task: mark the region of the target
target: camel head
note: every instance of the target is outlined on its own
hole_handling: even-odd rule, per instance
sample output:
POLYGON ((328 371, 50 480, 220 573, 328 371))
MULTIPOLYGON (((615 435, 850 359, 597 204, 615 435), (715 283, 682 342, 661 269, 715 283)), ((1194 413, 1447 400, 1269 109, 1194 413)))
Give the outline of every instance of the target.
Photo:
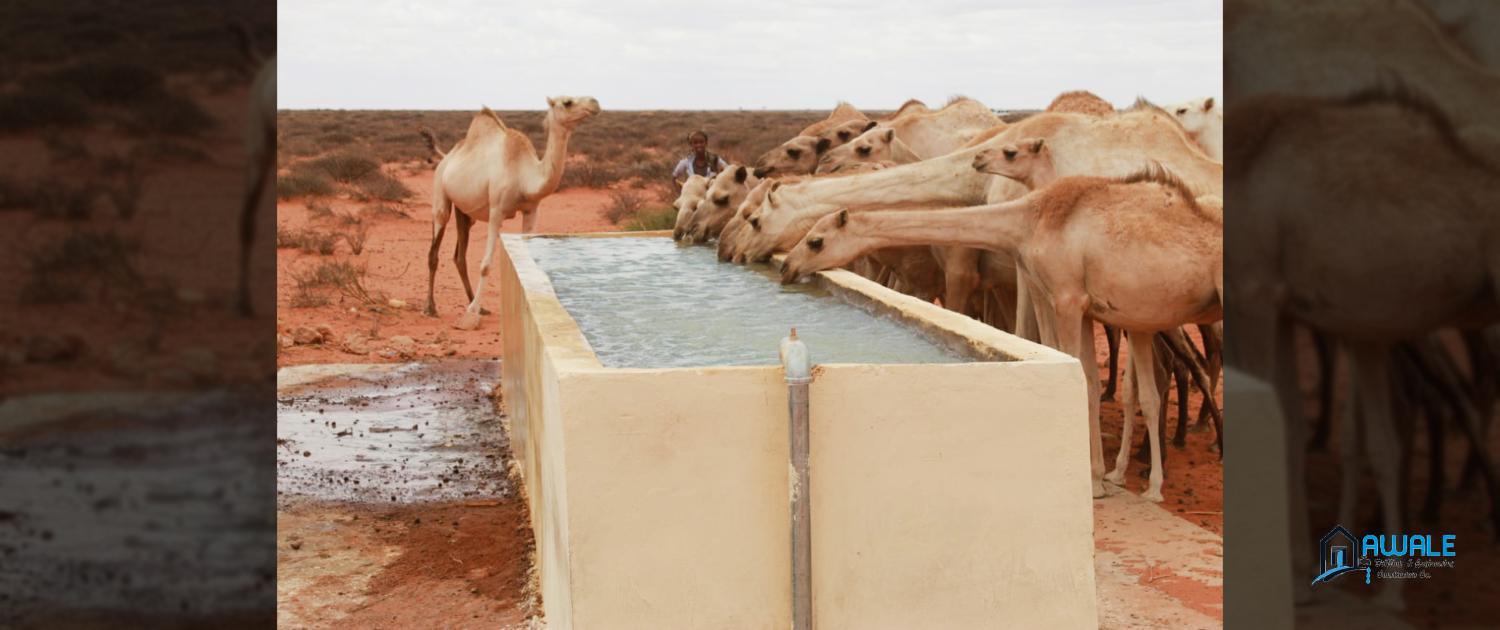
POLYGON ((757 185, 759 181, 747 166, 737 165, 723 171, 712 180, 694 212, 687 233, 692 237, 694 242, 702 243, 718 235, 732 215, 738 211, 740 205, 751 189, 757 185))
POLYGON ((832 126, 815 136, 821 139, 828 139, 830 143, 830 148, 835 148, 847 143, 878 124, 877 122, 864 119, 852 119, 832 126))
POLYGON ((755 163, 754 175, 759 178, 792 174, 812 174, 820 156, 833 145, 827 138, 821 139, 814 136, 798 136, 762 154, 755 163))
POLYGON ((972 164, 975 170, 1012 179, 1035 188, 1032 184, 1040 179, 1050 182, 1052 174, 1051 154, 1043 138, 1026 138, 1014 143, 1006 144, 1001 147, 985 149, 977 153, 972 164))
POLYGON ((781 282, 786 285, 815 272, 848 264, 865 253, 861 247, 860 238, 851 234, 848 228, 852 216, 848 209, 841 209, 818 220, 800 241, 793 247, 784 260, 781 269, 781 282))
MULTIPOLYGON (((764 199, 752 206, 746 220, 749 229, 745 233, 740 253, 750 262, 767 262, 774 251, 790 249, 801 238, 812 222, 810 218, 799 215, 795 210, 798 204, 781 199, 785 194, 781 181, 773 181, 765 190, 764 199)), ((752 200, 747 198, 746 204, 752 200)))
POLYGON ((1213 97, 1208 97, 1190 100, 1167 109, 1181 122, 1188 132, 1196 135, 1208 129, 1212 122, 1214 117, 1222 118, 1223 110, 1213 97))
POLYGON ((820 157, 815 173, 828 173, 837 172, 844 168, 857 163, 888 161, 892 159, 892 144, 895 140, 895 129, 888 127, 881 127, 871 122, 869 128, 851 141, 831 149, 820 157))
POLYGON ((548 116, 549 120, 558 123, 565 129, 572 130, 584 121, 600 113, 600 106, 595 98, 584 96, 559 96, 547 98, 549 110, 548 116))
POLYGON ((684 184, 678 198, 671 204, 677 211, 673 232, 673 240, 681 240, 691 222, 695 209, 707 190, 709 183, 709 179, 701 175, 694 174, 690 176, 684 184))

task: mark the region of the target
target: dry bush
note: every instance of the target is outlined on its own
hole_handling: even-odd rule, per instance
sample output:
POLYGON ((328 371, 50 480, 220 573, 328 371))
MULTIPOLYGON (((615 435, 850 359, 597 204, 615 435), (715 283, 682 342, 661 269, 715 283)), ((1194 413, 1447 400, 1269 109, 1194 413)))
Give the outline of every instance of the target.
POLYGON ((301 232, 300 242, 298 246, 304 253, 315 253, 326 256, 333 254, 337 243, 340 239, 338 234, 308 229, 301 232))
POLYGON ((412 217, 399 207, 387 204, 375 204, 364 208, 362 212, 362 216, 375 217, 389 217, 405 219, 412 217))
POLYGON ((344 183, 349 184, 378 171, 380 164, 374 157, 361 152, 347 151, 340 151, 333 154, 311 160, 311 166, 323 171, 334 180, 344 183))
POLYGON ((87 286, 95 286, 107 291, 134 291, 142 285, 141 276, 134 268, 130 257, 139 248, 136 243, 128 241, 111 231, 77 231, 26 252, 28 278, 20 291, 20 301, 28 303, 59 303, 79 300, 85 295, 87 286))
POLYGON ((364 224, 359 224, 349 230, 344 232, 341 236, 349 245, 353 254, 357 255, 361 254, 369 232, 369 226, 364 224))
POLYGON ((303 241, 303 231, 292 229, 283 225, 278 225, 276 235, 276 246, 278 249, 289 248, 301 248, 303 241))
POLYGON ((277 195, 279 200, 284 200, 311 195, 329 195, 333 193, 332 183, 326 174, 318 173, 299 172, 294 168, 291 174, 277 177, 277 195))
POLYGON ((362 200, 401 201, 415 194, 410 189, 397 179, 377 169, 357 182, 358 197, 362 200))
POLYGON ((317 201, 309 201, 307 204, 307 210, 309 218, 313 220, 320 220, 334 217, 334 211, 330 205, 317 201))
POLYGON ((605 211, 604 216, 612 223, 617 225, 628 218, 634 217, 639 210, 643 207, 646 201, 646 197, 629 189, 611 192, 611 204, 605 211))
POLYGON ((559 189, 564 189, 576 187, 591 188, 603 188, 621 179, 619 172, 614 168, 604 165, 591 162, 567 165, 561 180, 559 189))
POLYGON ((657 206, 638 210, 634 216, 623 224, 624 229, 628 231, 667 230, 673 229, 676 217, 676 210, 670 206, 657 206))
POLYGON ((331 215, 340 225, 357 225, 362 223, 363 218, 359 210, 352 210, 345 212, 335 211, 331 215))

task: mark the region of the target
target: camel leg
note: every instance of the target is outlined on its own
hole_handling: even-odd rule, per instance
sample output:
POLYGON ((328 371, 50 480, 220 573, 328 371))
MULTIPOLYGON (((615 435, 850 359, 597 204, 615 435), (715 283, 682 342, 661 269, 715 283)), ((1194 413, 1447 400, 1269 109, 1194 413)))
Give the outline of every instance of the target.
POLYGON ((1316 352, 1319 374, 1318 385, 1319 389, 1318 393, 1319 399, 1316 427, 1310 445, 1314 449, 1320 451, 1326 450, 1333 410, 1334 383, 1336 363, 1331 341, 1327 334, 1310 330, 1316 352))
POLYGON ((1106 495, 1103 483, 1104 467, 1100 432, 1098 391, 1099 386, 1097 358, 1094 353, 1093 320, 1084 313, 1087 298, 1083 297, 1071 305, 1056 305, 1058 346, 1061 350, 1079 359, 1084 372, 1089 410, 1089 419, 1091 463, 1091 475, 1094 498, 1100 498, 1106 495))
MULTIPOLYGON (((457 230, 456 235, 457 241, 454 256, 454 261, 461 279, 468 300, 472 301, 474 296, 468 275, 467 260, 466 254, 469 241, 470 230, 474 222, 472 218, 459 211, 455 216, 457 230)), ((487 315, 491 313, 487 309, 481 308, 481 315, 487 315)))
POLYGON ((1018 262, 1016 274, 1017 293, 1016 302, 1016 325, 1015 334, 1024 339, 1038 343, 1041 339, 1038 327, 1038 316, 1035 310, 1032 293, 1028 287, 1028 282, 1018 262))
POLYGON ((1173 364, 1173 378, 1177 391, 1178 398, 1177 403, 1178 419, 1177 432, 1173 445, 1180 449, 1185 447, 1184 434, 1187 428, 1187 421, 1189 413, 1191 389, 1189 383, 1188 369, 1181 360, 1173 364))
POLYGON ((1002 330, 1015 331, 1018 323, 1014 318, 1017 311, 1015 294, 1009 291, 1007 287, 996 287, 988 292, 993 296, 998 309, 997 318, 1002 330))
MULTIPOLYGON (((429 282, 427 304, 424 313, 432 318, 437 316, 434 297, 434 287, 435 275, 439 260, 439 251, 449 216, 454 209, 451 203, 442 195, 441 190, 435 190, 434 195, 433 218, 433 233, 429 251, 429 282)), ((461 267, 461 273, 466 274, 466 270, 461 267)))
POLYGON ((1124 488, 1125 474, 1128 469, 1130 447, 1132 443, 1137 403, 1137 386, 1133 370, 1127 369, 1123 378, 1123 389, 1121 393, 1122 409, 1122 431, 1114 469, 1105 476, 1105 481, 1124 488))
POLYGON ((970 304, 970 299, 979 283, 979 275, 977 266, 978 250, 963 248, 943 248, 943 255, 948 259, 943 268, 945 280, 945 290, 943 298, 944 306, 949 309, 967 315, 973 315, 973 310, 970 304))
MULTIPOLYGON (((1214 398, 1222 372, 1223 364, 1222 321, 1211 324, 1198 326, 1203 345, 1202 359, 1201 364, 1205 366, 1209 384, 1209 391, 1205 395, 1205 404, 1200 405, 1198 417, 1191 430, 1196 432, 1207 430, 1213 420, 1211 410, 1217 410, 1217 404, 1214 398), (1209 403, 1215 405, 1210 408, 1209 403)), ((1222 435, 1216 439, 1222 445, 1222 435)), ((1218 421, 1222 426, 1222 417, 1218 421)))
POLYGON ((1146 492, 1141 496, 1149 501, 1158 502, 1164 501, 1161 492, 1163 477, 1160 443, 1158 436, 1160 430, 1159 423, 1162 402, 1156 379, 1155 361, 1154 334, 1148 333, 1130 334, 1130 362, 1137 379, 1137 390, 1140 397, 1143 419, 1146 423, 1148 441, 1151 443, 1151 471, 1146 492))
POLYGON ((487 234, 485 254, 481 262, 480 277, 473 297, 465 314, 458 323, 458 328, 466 330, 473 330, 478 327, 482 311, 481 302, 487 280, 492 270, 499 238, 500 225, 505 216, 504 209, 507 205, 503 203, 491 203, 489 220, 486 227, 487 234))
POLYGON ((523 222, 522 229, 523 233, 530 234, 535 232, 535 228, 538 215, 538 209, 534 207, 523 213, 523 222))
POLYGON ((1112 326, 1104 325, 1104 330, 1109 350, 1108 366, 1109 372, 1106 386, 1101 396, 1102 401, 1113 400, 1116 390, 1118 370, 1118 356, 1120 340, 1120 331, 1112 326))
MULTIPOLYGON (((1356 515, 1359 481, 1362 471, 1363 440, 1361 435, 1360 406, 1358 398, 1352 396, 1346 402, 1340 415, 1339 440, 1340 467, 1341 471, 1339 500, 1337 513, 1338 523, 1353 523, 1356 515)), ((1352 390, 1358 391, 1358 373, 1350 373, 1349 384, 1352 390)))
MULTIPOLYGON (((1377 343, 1350 343, 1349 347, 1353 374, 1357 375, 1356 393, 1364 423, 1365 446, 1376 478, 1376 485, 1380 495, 1383 529, 1387 532, 1401 532, 1400 514, 1401 498, 1398 459, 1403 455, 1392 414, 1389 351, 1387 346, 1377 343)), ((1375 600, 1380 605, 1395 610, 1403 610, 1402 589, 1404 580, 1384 580, 1375 600)))
MULTIPOLYGON (((255 155, 248 181, 249 185, 241 212, 240 237, 241 246, 238 309, 241 316, 248 317, 253 316, 253 308, 249 285, 251 249, 253 244, 256 211, 268 185, 268 180, 275 169, 275 155, 264 144, 260 149, 265 155, 255 155)), ((270 146, 275 146, 273 137, 270 146)))

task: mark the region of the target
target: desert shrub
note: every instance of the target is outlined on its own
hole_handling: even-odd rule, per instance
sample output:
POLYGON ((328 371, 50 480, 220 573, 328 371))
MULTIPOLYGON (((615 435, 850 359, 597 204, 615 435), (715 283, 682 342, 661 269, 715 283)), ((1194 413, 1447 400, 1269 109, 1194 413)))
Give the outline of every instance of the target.
POLYGON ((35 90, 78 94, 93 103, 109 105, 121 105, 135 103, 158 97, 165 93, 165 81, 159 70, 131 63, 104 62, 73 65, 40 75, 27 82, 28 91, 35 90))
POLYGON ((642 208, 646 201, 644 196, 633 191, 623 190, 611 192, 611 204, 605 211, 604 215, 611 223, 619 225, 623 220, 634 216, 642 208))
POLYGON ((376 205, 366 206, 362 212, 363 216, 377 217, 410 218, 408 214, 399 207, 387 204, 374 204, 376 205))
POLYGON ((357 255, 361 254, 365 243, 368 236, 369 226, 364 224, 359 224, 341 235, 346 242, 350 247, 353 254, 357 255))
POLYGON ((141 278, 129 258, 138 247, 111 231, 78 231, 34 249, 26 253, 28 276, 20 291, 20 300, 30 303, 56 303, 74 301, 83 298, 91 281, 108 290, 133 290, 141 286, 141 278))
POLYGON ((69 94, 42 93, 22 91, 15 93, 0 95, 0 132, 14 132, 42 128, 60 128, 81 125, 89 120, 84 98, 69 94))
POLYGON ((333 254, 340 238, 339 234, 318 231, 309 229, 302 232, 299 247, 304 253, 315 253, 326 256, 333 254))
POLYGON ((313 220, 318 220, 332 218, 334 217, 334 210, 329 204, 317 201, 309 201, 307 204, 308 217, 313 220))
POLYGON ((303 233, 299 230, 295 230, 285 226, 278 225, 276 235, 276 246, 278 249, 287 248, 300 248, 303 241, 303 233))
POLYGON ((628 231, 665 230, 670 230, 675 226, 676 210, 670 206, 659 206, 657 207, 643 208, 637 211, 635 215, 622 225, 628 231))
POLYGON ((360 197, 364 200, 400 201, 412 196, 413 192, 399 180, 381 171, 377 170, 360 179, 356 186, 360 197))
POLYGON ((140 101, 133 105, 133 118, 127 126, 131 132, 141 135, 188 136, 198 134, 213 127, 216 123, 212 117, 193 100, 176 94, 161 93, 140 101))
POLYGON ((356 140, 354 136, 346 132, 339 131, 339 132, 326 133, 318 138, 318 142, 325 147, 337 147, 353 143, 356 140))
POLYGON ((620 174, 613 168, 602 164, 591 162, 567 165, 561 180, 560 189, 576 187, 591 188, 601 188, 621 179, 620 174))
POLYGON ((361 224, 363 220, 361 213, 357 210, 350 210, 346 212, 334 210, 332 216, 339 224, 352 226, 361 224))
POLYGON ((319 173, 298 172, 295 168, 291 174, 277 177, 277 198, 283 200, 310 195, 329 195, 333 193, 332 183, 326 175, 319 173))
POLYGON ((352 183, 379 170, 379 162, 373 157, 360 152, 346 151, 340 151, 335 153, 312 160, 311 166, 322 171, 335 180, 344 183, 352 183))

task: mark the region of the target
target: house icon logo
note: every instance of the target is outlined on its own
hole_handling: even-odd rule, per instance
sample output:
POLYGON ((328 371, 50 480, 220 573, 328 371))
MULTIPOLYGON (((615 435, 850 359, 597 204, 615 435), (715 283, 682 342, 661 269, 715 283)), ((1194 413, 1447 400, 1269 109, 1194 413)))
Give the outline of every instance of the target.
POLYGON ((1361 567, 1355 566, 1357 562, 1356 553, 1358 541, 1349 531, 1341 526, 1336 526, 1320 539, 1320 572, 1312 582, 1313 587, 1322 582, 1327 582, 1346 573, 1364 571, 1366 584, 1370 583, 1372 569, 1368 566, 1361 567))

